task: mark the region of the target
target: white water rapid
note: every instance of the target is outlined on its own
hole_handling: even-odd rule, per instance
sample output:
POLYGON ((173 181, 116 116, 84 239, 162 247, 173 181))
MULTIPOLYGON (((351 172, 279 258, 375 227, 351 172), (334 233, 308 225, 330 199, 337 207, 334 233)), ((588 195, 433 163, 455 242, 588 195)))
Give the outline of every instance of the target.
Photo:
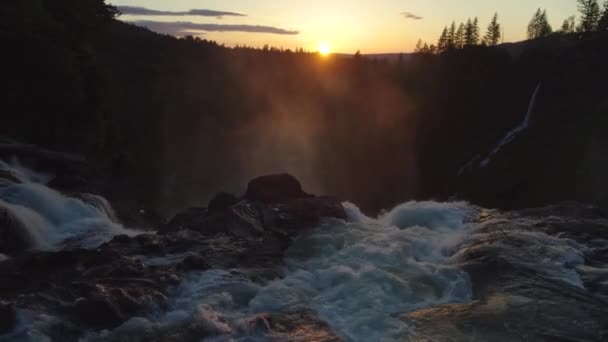
POLYGON ((399 321, 399 315, 405 312, 442 303, 465 302, 471 299, 471 284, 466 273, 446 263, 459 245, 469 237, 475 225, 467 221, 476 209, 464 203, 411 202, 402 205, 375 219, 365 216, 354 204, 344 203, 349 221, 329 220, 312 231, 299 237, 287 252, 287 275, 261 286, 251 282, 237 270, 230 271, 214 270, 193 274, 173 290, 168 311, 148 317, 132 319, 114 331, 91 335, 90 341, 114 340, 128 340, 135 337, 152 336, 160 331, 173 330, 183 326, 202 325, 208 331, 214 331, 223 336, 208 339, 212 341, 266 341, 268 337, 257 331, 247 331, 252 318, 264 313, 278 312, 297 305, 303 305, 318 312, 321 319, 329 323, 335 331, 348 341, 395 341, 404 335, 405 325, 399 321))
POLYGON ((122 234, 132 235, 137 233, 126 229, 118 223, 111 207, 107 201, 98 195, 82 194, 79 198, 66 196, 46 186, 46 183, 53 177, 28 170, 15 161, 8 163, 0 160, 0 170, 10 173, 17 181, 4 180, 0 185, 0 210, 11 223, 11 229, 19 231, 13 233, 21 235, 23 240, 27 240, 31 248, 43 250, 54 250, 64 247, 67 243, 86 248, 93 248, 117 235, 122 234))

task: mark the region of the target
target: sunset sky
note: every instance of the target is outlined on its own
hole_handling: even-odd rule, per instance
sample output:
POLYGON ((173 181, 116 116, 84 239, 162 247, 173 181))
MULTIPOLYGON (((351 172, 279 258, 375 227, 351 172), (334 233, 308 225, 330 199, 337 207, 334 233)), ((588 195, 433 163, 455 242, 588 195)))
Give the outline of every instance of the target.
POLYGON ((493 13, 498 12, 500 21, 505 27, 505 41, 515 41, 524 39, 527 24, 537 8, 546 8, 552 25, 558 29, 565 18, 577 13, 576 0, 283 0, 112 0, 112 5, 120 6, 143 7, 156 12, 142 14, 142 10, 137 8, 124 12, 140 14, 122 15, 121 20, 136 21, 156 31, 179 35, 180 30, 189 29, 193 34, 231 46, 237 44, 255 46, 268 45, 293 49, 299 47, 314 51, 325 41, 334 52, 352 53, 359 49, 363 53, 411 52, 419 38, 434 43, 444 26, 455 19, 457 23, 478 15, 483 32, 493 13), (189 15, 189 10, 210 10, 228 13, 199 12, 195 15, 189 15))

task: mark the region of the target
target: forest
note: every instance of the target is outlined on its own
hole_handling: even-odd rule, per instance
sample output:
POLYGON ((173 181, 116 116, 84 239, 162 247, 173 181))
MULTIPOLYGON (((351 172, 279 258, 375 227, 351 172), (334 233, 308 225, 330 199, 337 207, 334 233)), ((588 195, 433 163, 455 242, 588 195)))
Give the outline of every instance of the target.
POLYGON ((409 199, 462 199, 486 206, 508 208, 538 205, 564 200, 579 200, 604 205, 608 204, 603 176, 608 170, 602 154, 607 146, 608 106, 605 81, 608 77, 607 5, 601 8, 595 0, 580 1, 581 19, 567 18, 559 31, 548 26, 546 10, 538 9, 528 27, 529 41, 503 44, 500 16, 495 14, 482 38, 478 19, 447 26, 436 43, 420 42, 416 52, 408 60, 388 61, 359 55, 323 57, 315 53, 267 48, 228 47, 196 37, 173 38, 119 21, 120 12, 102 0, 6 0, 0 10, 0 37, 3 43, 0 135, 86 155, 95 167, 91 171, 107 179, 97 189, 115 202, 128 199, 166 216, 183 207, 202 204, 219 191, 239 192, 254 176, 279 172, 291 172, 315 193, 331 193, 372 213, 409 199), (499 154, 490 165, 458 173, 469 161, 492 150, 501 138, 524 119, 533 91, 542 84, 529 129, 499 154))

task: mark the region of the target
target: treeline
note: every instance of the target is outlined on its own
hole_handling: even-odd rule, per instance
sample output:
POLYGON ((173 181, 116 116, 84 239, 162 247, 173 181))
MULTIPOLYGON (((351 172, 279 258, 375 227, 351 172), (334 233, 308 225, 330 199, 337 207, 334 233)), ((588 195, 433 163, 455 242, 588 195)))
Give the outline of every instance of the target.
MULTIPOLYGON (((504 40, 504 30, 498 20, 497 12, 488 24, 485 35, 481 36, 478 18, 468 19, 466 23, 461 23, 457 26, 455 21, 449 26, 444 27, 436 45, 419 40, 414 51, 415 53, 430 54, 442 53, 448 50, 461 49, 467 46, 483 45, 488 46, 495 46, 504 40)), ((602 10, 597 0, 577 0, 580 17, 579 23, 576 23, 576 16, 571 16, 565 19, 560 29, 555 32, 549 21, 547 11, 540 8, 536 11, 527 27, 527 39, 543 38, 555 33, 563 34, 574 33, 604 32, 608 30, 608 0, 604 4, 602 10)))

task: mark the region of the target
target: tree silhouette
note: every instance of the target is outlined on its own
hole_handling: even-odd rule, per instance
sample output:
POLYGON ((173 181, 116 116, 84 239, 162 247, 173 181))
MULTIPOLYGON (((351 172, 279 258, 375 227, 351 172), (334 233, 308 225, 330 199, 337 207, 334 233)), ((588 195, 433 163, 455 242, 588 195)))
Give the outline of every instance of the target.
POLYGON ((479 22, 477 17, 475 17, 473 21, 473 32, 472 30, 473 36, 472 35, 473 40, 473 44, 471 45, 478 45, 480 41, 481 36, 480 33, 479 22))
POLYGON ((548 21, 546 10, 542 10, 539 8, 534 15, 529 24, 527 31, 528 39, 533 39, 545 37, 551 34, 554 31, 548 21))
POLYGON ((500 43, 501 33, 501 26, 498 22, 498 15, 496 12, 492 20, 488 26, 487 32, 484 38, 485 43, 490 46, 493 46, 498 45, 499 41, 500 43))
POLYGON ((423 43, 422 39, 419 39, 416 45, 414 52, 417 53, 423 53, 423 43))
POLYGON ((576 22, 575 16, 571 16, 564 20, 564 21, 560 30, 560 32, 565 33, 572 33, 576 31, 576 25, 575 20, 576 22))
POLYGON ((456 25, 454 21, 453 21, 448 32, 447 47, 450 49, 454 48, 456 45, 456 25))
POLYGON ((608 0, 606 0, 604 4, 604 8, 601 16, 598 22, 598 25, 597 30, 601 32, 605 32, 608 31, 608 0))
POLYGON ((479 27, 478 18, 474 18, 472 22, 470 17, 464 27, 464 45, 470 46, 471 45, 475 45, 479 44, 480 36, 480 32, 479 27))
POLYGON ((578 28, 579 32, 591 32, 596 30, 598 26, 598 22, 600 18, 600 7, 597 0, 578 0, 578 9, 581 14, 581 21, 578 28))
POLYGON ((462 23, 460 23, 455 35, 455 46, 460 49, 464 47, 465 43, 465 25, 462 23))
POLYGON ((449 46, 448 44, 449 40, 449 32, 447 27, 444 27, 442 33, 439 38, 437 48, 439 53, 443 52, 447 50, 449 46))

